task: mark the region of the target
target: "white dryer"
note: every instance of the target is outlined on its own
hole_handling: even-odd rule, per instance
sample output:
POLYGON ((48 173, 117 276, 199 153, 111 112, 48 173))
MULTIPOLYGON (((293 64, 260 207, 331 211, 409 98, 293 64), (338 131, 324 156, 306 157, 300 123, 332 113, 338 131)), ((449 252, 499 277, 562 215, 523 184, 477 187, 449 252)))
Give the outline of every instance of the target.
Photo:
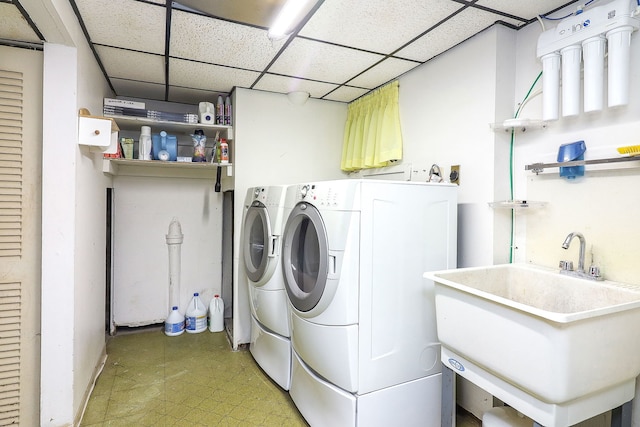
POLYGON ((291 346, 287 298, 280 263, 281 238, 283 223, 283 204, 287 186, 249 187, 245 200, 241 238, 243 264, 246 275, 250 302, 252 322, 250 350, 255 360, 272 379, 285 390, 289 390, 291 365, 291 346))
POLYGON ((291 397, 304 417, 313 426, 333 426, 439 425, 441 385, 440 364, 440 347, 436 333, 433 287, 422 278, 423 272, 456 267, 457 186, 448 184, 362 180, 339 180, 290 186, 286 195, 289 205, 282 243, 282 267, 290 305, 293 357, 291 397))

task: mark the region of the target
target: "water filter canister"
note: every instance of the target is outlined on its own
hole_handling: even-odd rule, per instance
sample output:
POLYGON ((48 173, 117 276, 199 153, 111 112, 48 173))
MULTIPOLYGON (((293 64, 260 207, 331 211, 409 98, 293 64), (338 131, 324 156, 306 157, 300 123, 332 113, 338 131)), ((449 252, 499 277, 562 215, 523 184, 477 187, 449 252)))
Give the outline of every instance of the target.
POLYGON ((185 328, 188 333, 200 333, 207 329, 207 310, 205 306, 199 298, 199 293, 195 293, 186 312, 185 328))
POLYGON ((211 301, 209 307, 210 324, 209 327, 210 332, 218 332, 223 331, 224 327, 224 303, 219 295, 215 295, 211 301))
POLYGON ((177 306, 173 306, 171 311, 169 315, 165 321, 165 334, 168 336, 176 336, 180 335, 184 332, 185 328, 185 318, 179 311, 177 306))

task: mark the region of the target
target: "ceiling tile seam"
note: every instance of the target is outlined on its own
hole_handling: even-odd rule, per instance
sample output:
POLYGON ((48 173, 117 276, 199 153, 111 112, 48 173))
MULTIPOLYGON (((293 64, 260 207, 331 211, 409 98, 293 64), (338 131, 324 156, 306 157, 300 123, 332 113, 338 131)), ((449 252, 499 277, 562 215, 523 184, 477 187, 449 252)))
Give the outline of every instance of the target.
MULTIPOLYGON (((324 40, 313 38, 306 36, 302 36, 298 35, 297 38, 320 43, 332 46, 344 48, 366 53, 382 56, 386 58, 392 58, 404 60, 421 64, 421 61, 411 59, 398 56, 394 56, 393 54, 383 53, 355 47, 336 43, 324 40)), ((397 52, 401 49, 397 49, 392 52, 397 52)))
POLYGON ((113 85, 99 56, 91 39, 85 24, 82 18, 76 3, 75 0, 68 0, 71 6, 77 19, 83 33, 86 41, 93 54, 97 64, 102 72, 104 77, 106 81, 113 93, 117 93, 113 85))
POLYGON ((33 42, 27 42, 23 41, 0 38, 0 45, 11 47, 28 49, 31 50, 42 51, 44 48, 44 43, 42 42, 37 43, 33 42))
POLYGON ((262 79, 266 72, 272 67, 275 62, 298 35, 301 30, 317 11, 321 6, 325 0, 317 0, 315 4, 311 10, 307 14, 298 24, 294 29, 278 52, 274 56, 261 73, 256 79, 250 87, 252 90, 258 82, 262 79))
POLYGON ((20 13, 37 36, 42 42, 46 41, 44 35, 40 31, 37 26, 28 13, 21 4, 18 0, 13 1, 8 3, 13 3, 20 13))
POLYGON ((169 101, 169 84, 170 68, 169 59, 170 49, 171 29, 172 9, 173 11, 171 0, 167 0, 166 6, 165 33, 165 53, 164 57, 165 73, 165 101, 169 101))
MULTIPOLYGON (((345 85, 339 83, 327 81, 313 79, 295 76, 285 74, 270 72, 266 72, 265 75, 269 75, 282 77, 289 78, 294 78, 300 80, 311 82, 341 86, 345 85)), ((349 87, 358 89, 369 90, 369 88, 352 85, 346 85, 349 87)))
POLYGON ((471 8, 482 10, 487 12, 516 20, 526 23, 531 20, 514 15, 512 15, 502 11, 477 4, 477 0, 468 1, 462 0, 451 0, 460 4, 466 5, 471 8))
POLYGON ((467 4, 444 18, 435 24, 400 47, 394 51, 393 51, 388 55, 394 55, 398 52, 404 49, 430 32, 434 30, 446 22, 462 12, 470 6, 467 4))
POLYGON ((223 64, 214 63, 203 61, 187 58, 177 56, 169 55, 169 59, 175 59, 190 62, 207 65, 209 65, 237 70, 247 71, 257 73, 261 73, 262 71, 254 69, 251 69, 234 66, 223 64))

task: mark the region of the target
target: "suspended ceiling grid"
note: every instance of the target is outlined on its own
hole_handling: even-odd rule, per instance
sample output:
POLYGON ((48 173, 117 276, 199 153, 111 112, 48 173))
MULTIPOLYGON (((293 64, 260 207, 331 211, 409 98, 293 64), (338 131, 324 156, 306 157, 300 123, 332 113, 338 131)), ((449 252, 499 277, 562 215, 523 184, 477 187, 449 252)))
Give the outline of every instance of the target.
MULTIPOLYGON (((573 1, 559 0, 319 0, 291 35, 282 40, 271 41, 266 32, 284 0, 184 0, 180 3, 161 0, 69 0, 107 78, 117 96, 140 98, 186 103, 215 100, 219 94, 228 94, 236 87, 283 93, 297 90, 309 92, 313 98, 349 102, 411 70, 498 22, 516 30, 535 20, 538 15, 550 14, 573 1)), ((51 23, 38 22, 29 15, 34 3, 41 4, 43 0, 0 0, 0 43, 31 46, 47 41, 45 30, 51 23)))

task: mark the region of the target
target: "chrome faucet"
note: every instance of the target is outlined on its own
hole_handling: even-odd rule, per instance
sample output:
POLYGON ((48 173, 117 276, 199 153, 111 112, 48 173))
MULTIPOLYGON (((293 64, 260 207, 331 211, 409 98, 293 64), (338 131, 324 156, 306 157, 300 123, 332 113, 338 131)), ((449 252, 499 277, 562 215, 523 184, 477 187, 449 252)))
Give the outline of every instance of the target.
POLYGON ((584 263, 586 242, 584 237, 581 233, 577 232, 571 232, 565 239, 562 245, 562 249, 568 249, 573 238, 576 237, 580 240, 580 246, 578 266, 577 272, 584 273, 584 263))
POLYGON ((567 236, 562 244, 562 249, 568 249, 574 237, 579 238, 580 244, 578 266, 577 270, 573 271, 573 263, 570 261, 560 261, 560 273, 596 280, 603 280, 599 268, 593 265, 590 267, 588 272, 585 272, 585 263, 586 241, 583 235, 578 232, 572 232, 567 236))

